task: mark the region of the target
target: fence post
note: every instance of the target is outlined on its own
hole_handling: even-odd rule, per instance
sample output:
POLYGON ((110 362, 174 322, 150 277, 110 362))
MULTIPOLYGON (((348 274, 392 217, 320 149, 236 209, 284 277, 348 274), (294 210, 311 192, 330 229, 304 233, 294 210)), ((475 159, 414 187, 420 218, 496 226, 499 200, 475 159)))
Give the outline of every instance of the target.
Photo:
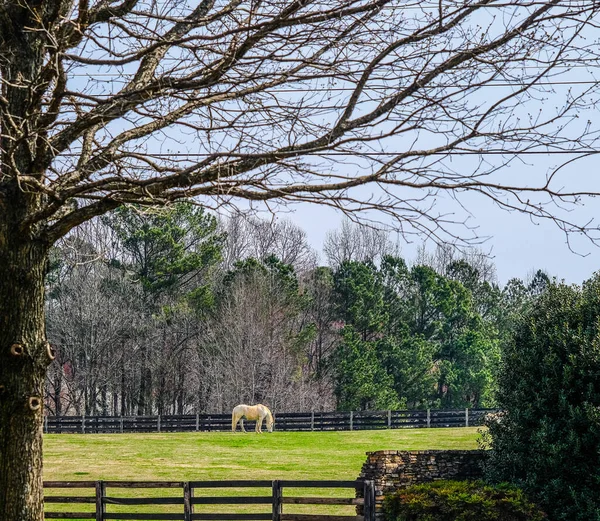
POLYGON ((282 491, 279 480, 273 480, 272 485, 272 521, 280 521, 282 509, 282 500, 281 502, 282 495, 282 491))
POLYGON ((371 511, 371 521, 376 521, 377 515, 376 517, 377 505, 376 498, 375 481, 370 479, 369 484, 370 484, 369 488, 369 492, 371 511))
POLYGON ((199 431, 199 413, 196 413, 196 431, 199 431))
POLYGON ((105 508, 104 499, 106 492, 106 487, 104 481, 96 481, 95 490, 96 488, 96 518, 95 516, 96 521, 104 521, 105 508))
POLYGON ((124 429, 124 422, 122 414, 120 417, 120 433, 123 433, 124 429))
POLYGON ((184 521, 192 521, 193 507, 192 500, 193 494, 193 490, 190 485, 190 482, 183 482, 184 506, 184 521))
POLYGON ((48 434, 48 416, 45 416, 44 419, 44 433, 48 434))
POLYGON ((353 429, 353 411, 350 411, 350 431, 354 430, 353 429))
POLYGON ((388 424, 387 428, 390 429, 391 429, 391 410, 388 410, 388 424))
POLYGON ((161 418, 159 414, 157 417, 157 432, 161 433, 161 418))
POLYGON ((428 407, 427 412, 427 426, 428 428, 432 425, 431 424, 430 410, 428 407))
POLYGON ((465 410, 465 426, 468 427, 469 425, 469 410, 467 407, 465 410))
POLYGON ((363 501, 364 499, 363 507, 363 511, 364 521, 372 521, 371 516, 370 492, 369 481, 364 480, 363 485, 363 501))
POLYGON ((83 414, 82 417, 81 430, 82 434, 85 434, 85 414, 83 414))
POLYGON ((314 431, 314 410, 312 410, 311 413, 311 431, 314 431))

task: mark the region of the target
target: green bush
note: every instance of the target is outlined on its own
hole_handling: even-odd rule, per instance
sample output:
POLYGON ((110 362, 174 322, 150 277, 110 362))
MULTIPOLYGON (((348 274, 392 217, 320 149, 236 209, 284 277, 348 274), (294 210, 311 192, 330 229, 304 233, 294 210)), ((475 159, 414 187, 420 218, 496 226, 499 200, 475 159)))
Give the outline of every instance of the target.
POLYGON ((551 283, 516 323, 512 336, 505 344, 498 378, 497 403, 504 412, 500 421, 489 422, 490 455, 486 469, 486 482, 509 482, 525 491, 547 514, 552 521, 600 521, 600 273, 580 287, 551 283))
POLYGON ((390 521, 543 521, 547 516, 525 497, 522 491, 507 484, 491 486, 479 481, 437 481, 428 484, 416 485, 396 492, 386 497, 384 503, 385 520, 390 521))

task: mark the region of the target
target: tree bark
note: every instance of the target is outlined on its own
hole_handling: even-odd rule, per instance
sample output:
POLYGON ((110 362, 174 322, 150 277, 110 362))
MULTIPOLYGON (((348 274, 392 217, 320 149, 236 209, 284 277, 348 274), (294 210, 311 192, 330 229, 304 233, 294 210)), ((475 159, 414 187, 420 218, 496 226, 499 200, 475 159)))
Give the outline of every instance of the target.
POLYGON ((46 339, 44 304, 44 280, 48 250, 48 243, 38 240, 40 228, 24 225, 30 215, 39 209, 46 196, 30 189, 21 182, 21 176, 28 175, 41 180, 45 167, 37 163, 36 154, 46 136, 38 131, 37 125, 42 115, 37 88, 40 84, 47 43, 44 25, 57 16, 57 3, 46 2, 42 5, 20 2, 3 5, 0 27, 3 50, 0 71, 3 106, 0 112, 0 127, 2 138, 0 145, 0 432, 0 521, 43 521, 42 438, 44 402, 43 395, 47 368, 53 357, 46 339))
POLYGON ((43 521, 42 438, 44 399, 43 394, 47 367, 53 356, 46 341, 44 317, 44 277, 47 250, 46 246, 7 232, 7 226, 0 226, 0 520, 11 521, 43 521))

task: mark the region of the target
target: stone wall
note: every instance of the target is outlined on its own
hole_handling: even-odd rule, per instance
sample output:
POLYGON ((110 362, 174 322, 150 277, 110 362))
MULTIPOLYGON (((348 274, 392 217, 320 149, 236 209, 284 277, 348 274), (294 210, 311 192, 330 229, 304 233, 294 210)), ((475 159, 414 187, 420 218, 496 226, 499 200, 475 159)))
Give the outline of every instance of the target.
POLYGON ((362 468, 359 478, 374 481, 376 510, 376 519, 382 519, 382 513, 381 509, 384 496, 398 489, 407 487, 411 485, 444 479, 452 479, 461 480, 482 478, 482 464, 485 458, 485 451, 477 450, 437 450, 415 451, 385 450, 367 453, 367 459, 362 468))

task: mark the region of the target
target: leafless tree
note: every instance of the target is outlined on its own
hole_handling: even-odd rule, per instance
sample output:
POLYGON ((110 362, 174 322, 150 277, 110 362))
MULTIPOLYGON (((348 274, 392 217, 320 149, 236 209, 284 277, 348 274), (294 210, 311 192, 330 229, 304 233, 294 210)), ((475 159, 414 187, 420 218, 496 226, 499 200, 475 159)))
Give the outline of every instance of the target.
POLYGON ((478 279, 482 282, 497 283, 497 277, 495 265, 492 260, 489 254, 477 247, 465 248, 457 248, 451 244, 439 244, 432 252, 427 249, 425 244, 418 247, 415 263, 429 266, 439 273, 447 275, 449 266, 454 262, 461 260, 466 262, 476 270, 478 274, 478 279))
POLYGON ((249 273, 240 274, 229 284, 213 320, 209 323, 207 333, 198 346, 199 363, 194 366, 203 373, 196 379, 202 385, 199 393, 204 399, 200 409, 210 412, 228 412, 239 403, 265 403, 275 411, 304 410, 332 405, 332 392, 326 394, 317 389, 322 384, 313 382, 303 363, 306 356, 299 315, 297 302, 283 291, 268 273, 257 270, 249 273))
POLYGON ((274 255, 283 262, 292 265, 300 273, 304 272, 316 265, 316 253, 308 243, 306 232, 288 219, 284 219, 276 221, 259 220, 253 219, 249 224, 252 229, 253 247, 252 254, 258 258, 263 259, 270 255, 274 255))
POLYGON ((250 255, 250 237, 247 231, 247 221, 242 214, 236 213, 229 218, 220 218, 219 225, 220 230, 226 234, 226 240, 224 244, 222 256, 223 258, 222 264, 225 270, 232 269, 237 261, 244 259, 250 255))
POLYGON ((328 232, 323 246, 323 250, 328 260, 329 265, 335 268, 346 261, 370 262, 374 263, 378 262, 386 255, 399 255, 399 246, 390 240, 390 235, 388 231, 370 226, 362 226, 358 224, 354 224, 346 218, 342 223, 340 228, 328 232))
POLYGON ((307 323, 312 324, 315 329, 315 335, 309 346, 307 361, 308 369, 317 376, 317 380, 327 381, 327 362, 339 340, 341 324, 336 321, 337 315, 333 284, 333 273, 329 267, 319 267, 304 275, 302 280, 304 291, 309 303, 304 311, 302 319, 307 323))
POLYGON ((232 268, 235 262, 250 257, 263 259, 270 255, 274 255, 284 263, 292 265, 298 273, 304 273, 316 265, 317 255, 314 249, 309 245, 305 231, 288 219, 276 220, 268 220, 237 213, 222 223, 222 228, 227 234, 227 240, 224 250, 224 265, 226 269, 232 268))
POLYGON ((141 284, 125 270, 111 265, 107 260, 122 258, 127 254, 110 235, 112 229, 94 221, 93 226, 83 225, 78 232, 63 239, 53 253, 53 267, 49 275, 46 312, 48 337, 57 355, 49 370, 47 404, 55 415, 72 413, 89 415, 100 414, 167 414, 183 414, 183 410, 190 410, 190 386, 188 380, 192 341, 197 334, 199 320, 183 299, 162 297, 160 301, 161 307, 149 306, 141 284))
POLYGON ((131 372, 135 364, 137 346, 129 340, 135 335, 137 342, 143 342, 139 306, 136 301, 141 302, 141 291, 130 283, 120 270, 112 269, 104 259, 107 242, 104 234, 109 231, 104 227, 89 226, 83 226, 79 233, 64 239, 53 254, 55 266, 49 275, 49 279, 46 315, 49 340, 57 356, 52 365, 49 386, 51 390, 50 402, 55 413, 59 415, 70 410, 78 414, 108 414, 109 407, 114 411, 114 402, 120 394, 123 403, 123 372, 125 367, 131 372))
MULTIPOLYGON (((564 151, 590 154, 596 141, 596 129, 577 120, 578 112, 596 102, 597 82, 576 84, 553 104, 544 102, 556 83, 597 62, 595 31, 599 4, 594 0, 471 0, 428 2, 388 0, 266 1, 0 0, 0 391, 0 518, 35 521, 43 519, 41 443, 42 402, 46 369, 53 357, 44 330, 44 272, 50 246, 79 224, 129 201, 152 206, 192 196, 208 207, 264 202, 270 205, 311 201, 350 212, 377 211, 392 215, 401 234, 421 233, 441 239, 460 236, 462 218, 435 206, 442 195, 479 195, 502 207, 553 220, 563 230, 593 235, 595 228, 562 211, 594 189, 565 189, 560 166, 536 182, 514 180, 500 168, 522 154, 556 153, 566 163, 574 159, 564 151), (452 161, 459 153, 476 161, 458 165, 452 161), (368 192, 357 187, 372 184, 368 192)), ((460 238, 473 239, 467 230, 460 238)))

